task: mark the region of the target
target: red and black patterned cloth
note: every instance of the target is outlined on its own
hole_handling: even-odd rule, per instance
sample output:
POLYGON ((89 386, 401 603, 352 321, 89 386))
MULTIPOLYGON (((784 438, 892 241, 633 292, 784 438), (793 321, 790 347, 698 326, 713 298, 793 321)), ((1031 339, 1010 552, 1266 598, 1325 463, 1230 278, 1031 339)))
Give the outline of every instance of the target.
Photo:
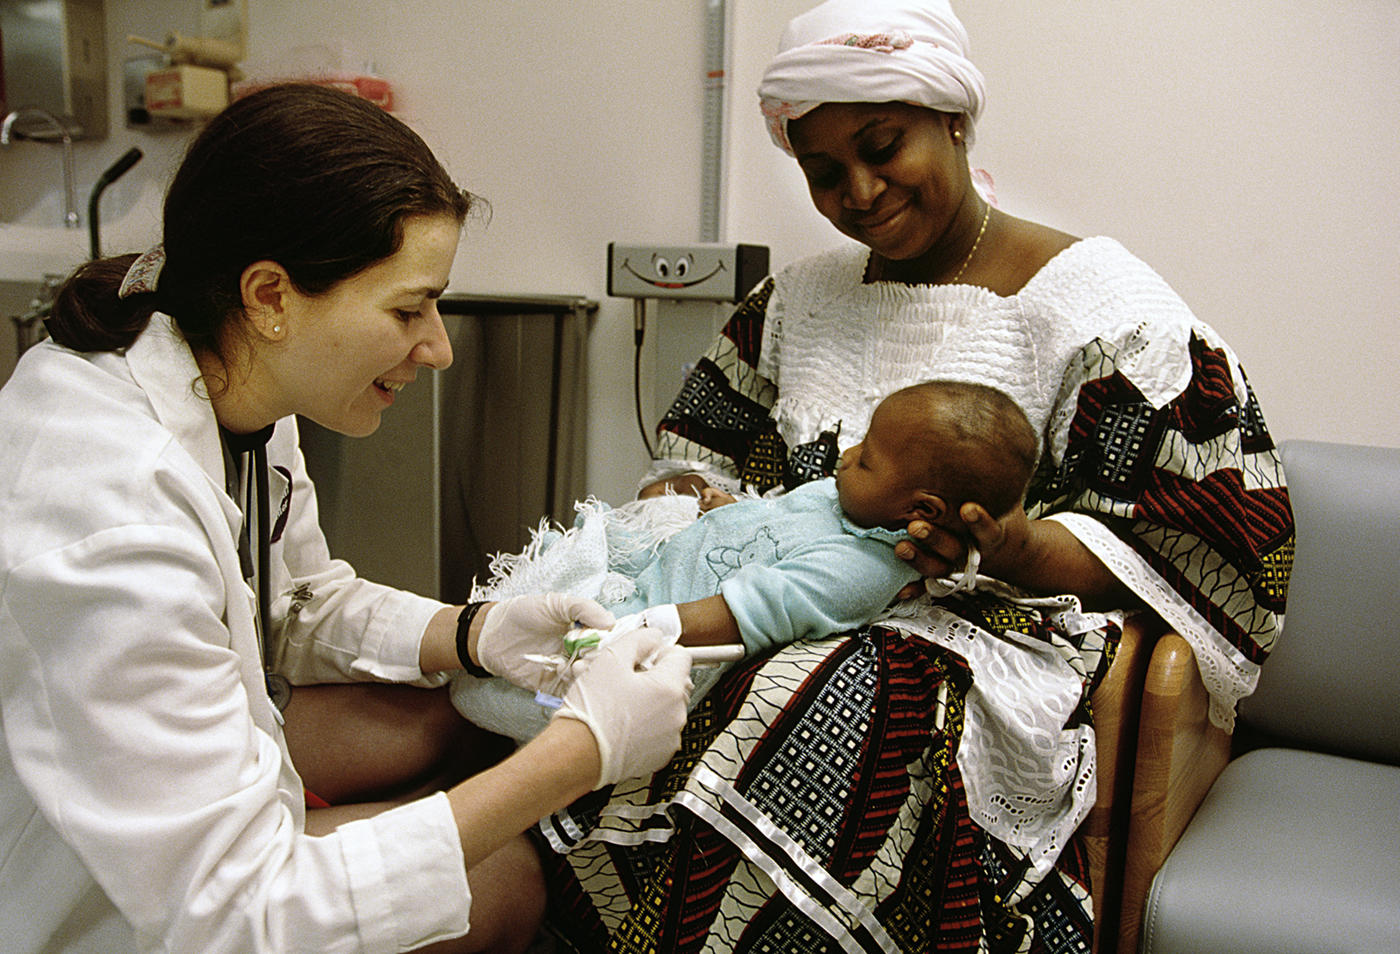
MULTIPOLYGON (((681 752, 657 775, 596 793, 541 824, 552 896, 550 922, 576 951, 760 952, 1089 951, 1094 937, 1087 858, 1077 838, 1062 847, 1049 871, 1036 871, 1027 852, 991 835, 972 819, 960 753, 974 673, 962 655, 895 625, 873 625, 864 631, 787 646, 734 667, 691 715, 681 752)), ((1155 407, 1118 365, 1114 343, 1094 340, 1081 349, 1060 390, 1076 402, 1063 455, 1046 455, 1027 501, 1028 515, 1084 514, 1143 562, 1165 597, 1142 592, 1148 605, 1210 624, 1223 647, 1256 665, 1269 653, 1282 614, 1292 558, 1293 521, 1276 453, 1247 382, 1235 380, 1228 353, 1195 334, 1190 338, 1191 379, 1174 400, 1155 407)), ((698 364, 661 426, 660 454, 733 474, 758 490, 794 485, 831 472, 837 435, 829 432, 800 447, 788 447, 769 418, 775 388, 756 374, 771 279, 742 304, 714 349, 698 364)), ((1067 659, 1083 684, 1066 729, 1090 723, 1088 696, 1107 670, 1121 634, 1116 621, 1070 633, 1049 614, 980 590, 933 600, 940 610, 982 632, 1042 643, 1067 659)))

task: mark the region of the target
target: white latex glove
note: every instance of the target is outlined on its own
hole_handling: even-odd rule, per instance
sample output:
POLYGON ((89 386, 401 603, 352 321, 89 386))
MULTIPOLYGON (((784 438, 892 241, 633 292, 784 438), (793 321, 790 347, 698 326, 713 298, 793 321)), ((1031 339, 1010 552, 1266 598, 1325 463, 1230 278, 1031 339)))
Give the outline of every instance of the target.
POLYGON ((601 767, 598 787, 614 784, 623 779, 647 775, 663 766, 680 746, 681 730, 686 720, 688 698, 692 689, 689 655, 653 630, 637 629, 619 636, 590 653, 575 666, 575 677, 554 717, 577 719, 590 728, 600 751, 601 767))
POLYGON ((676 604, 660 604, 620 618, 613 624, 610 635, 604 642, 608 641, 618 635, 640 628, 648 628, 658 631, 671 643, 677 642, 682 633, 682 626, 676 604))
POLYGON ((490 672, 526 689, 538 690, 556 677, 558 670, 543 660, 552 658, 563 659, 562 638, 576 622, 588 627, 606 629, 613 624, 613 615, 593 600, 556 593, 514 597, 497 603, 487 609, 476 647, 477 662, 490 672))

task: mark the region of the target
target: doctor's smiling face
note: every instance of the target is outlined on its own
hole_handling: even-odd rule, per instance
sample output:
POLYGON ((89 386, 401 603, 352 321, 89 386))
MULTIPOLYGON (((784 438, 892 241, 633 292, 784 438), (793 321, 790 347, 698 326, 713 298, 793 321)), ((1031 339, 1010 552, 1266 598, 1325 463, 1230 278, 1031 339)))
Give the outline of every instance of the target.
POLYGON ((325 427, 350 436, 365 436, 377 430, 382 412, 392 404, 398 391, 414 382, 420 368, 441 369, 452 363, 452 349, 436 304, 447 284, 460 236, 460 223, 450 215, 409 217, 402 224, 402 244, 397 252, 315 296, 300 292, 275 263, 256 263, 245 272, 245 302, 253 298, 250 316, 264 345, 257 349, 266 374, 253 373, 249 384, 262 380, 264 402, 280 416, 296 412, 325 427))

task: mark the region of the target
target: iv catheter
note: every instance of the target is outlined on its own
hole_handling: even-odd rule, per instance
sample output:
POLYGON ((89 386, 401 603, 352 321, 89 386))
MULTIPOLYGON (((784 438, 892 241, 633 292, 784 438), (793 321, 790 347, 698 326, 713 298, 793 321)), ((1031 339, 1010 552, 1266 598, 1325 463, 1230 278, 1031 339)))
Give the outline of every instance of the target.
MULTIPOLYGON (((606 635, 604 631, 593 629, 577 629, 564 636, 563 641, 567 656, 528 654, 521 656, 523 660, 555 668, 555 677, 548 686, 536 691, 535 698, 537 703, 548 708, 558 708, 562 703, 561 690, 574 662, 587 651, 596 648, 606 635)), ((712 666, 740 660, 746 655, 744 645, 736 643, 679 647, 690 655, 691 666, 712 666)))

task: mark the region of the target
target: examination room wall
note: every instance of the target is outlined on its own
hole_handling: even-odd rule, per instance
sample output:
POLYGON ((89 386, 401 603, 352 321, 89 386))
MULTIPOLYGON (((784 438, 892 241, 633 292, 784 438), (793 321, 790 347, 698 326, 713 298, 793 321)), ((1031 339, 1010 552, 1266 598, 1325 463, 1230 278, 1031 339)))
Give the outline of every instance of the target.
MULTIPOLYGON (((629 0, 601 5, 542 0, 490 3, 473 0, 402 0, 396 3, 347 4, 330 0, 249 0, 249 71, 292 62, 293 47, 319 44, 351 50, 349 62, 367 61, 395 87, 397 113, 425 138, 460 183, 490 200, 490 217, 469 221, 452 274, 451 290, 469 293, 584 295, 600 302, 588 350, 588 486, 597 496, 619 502, 633 496, 647 456, 633 419, 631 302, 606 297, 606 252, 609 241, 689 243, 699 240, 700 212, 703 3, 684 0, 629 0)), ((105 141, 76 143, 79 194, 84 199, 100 171, 134 144, 146 157, 103 197, 103 244, 106 254, 145 247, 158 239, 161 192, 188 141, 187 133, 128 130, 114 91, 111 135, 105 141)), ((57 152, 28 144, 0 151, 0 221, 57 222, 61 210, 57 152)), ((126 35, 196 34, 197 0, 106 0, 110 84, 119 91, 122 60, 143 51, 126 43, 126 35)), ((651 365, 643 366, 643 390, 650 403, 651 365)))
MULTIPOLYGON (((988 80, 988 104, 971 158, 994 175, 1002 208, 1076 233, 1113 235, 1157 268, 1240 352, 1276 435, 1399 445, 1400 322, 1393 317, 1400 294, 1400 136, 1400 4, 1392 0, 1291 0, 1226 4, 1197 0, 954 0, 988 80)), ((646 460, 632 413, 632 302, 606 298, 605 252, 608 241, 681 243, 699 240, 705 0, 624 0, 583 4, 553 0, 406 0, 390 5, 308 0, 249 0, 250 65, 273 62, 298 44, 345 43, 395 85, 401 116, 423 134, 463 184, 491 199, 492 218, 469 224, 452 276, 455 291, 581 294, 601 301, 589 346, 588 487, 609 502, 630 498, 646 460)), ((776 266, 840 240, 810 206, 797 166, 768 143, 752 91, 786 20, 813 0, 729 0, 734 58, 729 80, 723 240, 769 244, 776 266)), ((80 195, 128 145, 140 145, 148 157, 103 198, 109 253, 155 240, 160 187, 178 162, 185 136, 128 131, 114 93, 112 137, 78 145, 80 195)), ((57 159, 45 149, 0 150, 0 221, 57 214, 57 159)), ((106 0, 112 89, 119 89, 127 34, 195 33, 195 0, 106 0)), ((650 362, 643 374, 643 407, 653 407, 650 362)), ((675 368, 654 373, 671 390, 675 368)))
MULTIPOLYGON (((1400 4, 1390 0, 1136 0, 1126 3, 1109 0, 952 0, 972 39, 972 57, 987 76, 987 103, 970 159, 993 175, 1002 209, 1076 233, 1112 235, 1162 273, 1199 316, 1220 331, 1239 353, 1277 439, 1302 438, 1400 446, 1400 140, 1400 4)), ((733 237, 770 244, 779 263, 827 244, 832 229, 811 209, 796 165, 770 145, 748 99, 787 19, 811 5, 805 0, 743 1, 733 86, 741 104, 730 160, 729 228, 733 237)))

